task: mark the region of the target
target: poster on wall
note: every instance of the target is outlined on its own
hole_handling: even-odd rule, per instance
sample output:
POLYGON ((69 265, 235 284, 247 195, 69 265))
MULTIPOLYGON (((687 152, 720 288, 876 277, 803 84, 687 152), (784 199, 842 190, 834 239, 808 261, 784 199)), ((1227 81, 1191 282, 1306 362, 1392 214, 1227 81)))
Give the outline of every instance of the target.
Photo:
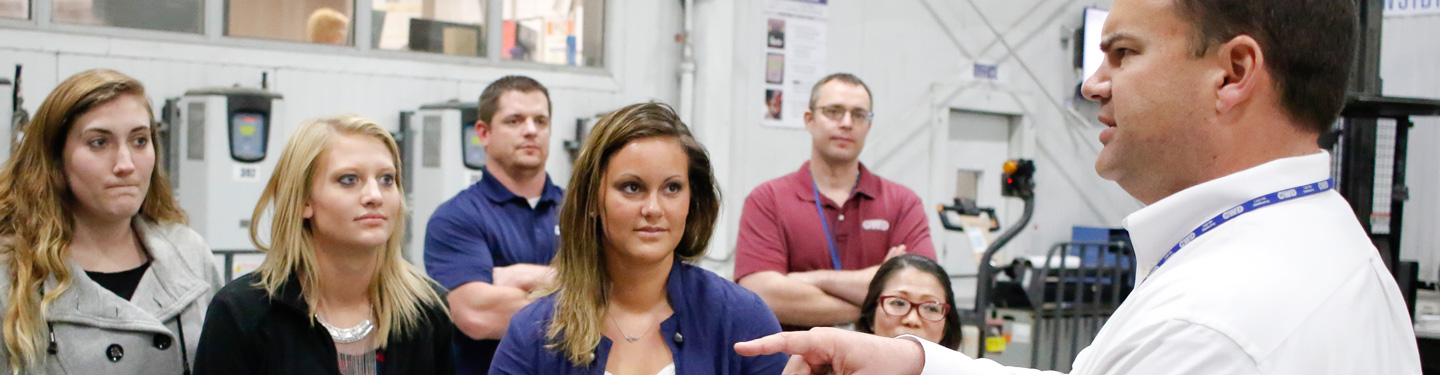
POLYGON ((828 0, 767 0, 763 80, 764 84, 764 109, 761 123, 765 126, 804 129, 803 115, 808 106, 811 87, 826 74, 826 7, 828 0))

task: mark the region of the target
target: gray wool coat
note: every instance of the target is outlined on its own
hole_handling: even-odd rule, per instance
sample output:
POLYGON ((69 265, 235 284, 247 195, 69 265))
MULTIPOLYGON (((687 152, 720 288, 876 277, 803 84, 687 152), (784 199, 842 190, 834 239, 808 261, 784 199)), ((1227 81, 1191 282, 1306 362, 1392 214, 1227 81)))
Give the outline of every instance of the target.
MULTIPOLYGON (((152 261, 129 301, 125 300, 91 280, 77 264, 71 262, 72 285, 46 310, 46 320, 53 328, 57 354, 47 354, 40 368, 21 372, 28 374, 182 374, 182 361, 188 360, 193 369, 195 353, 207 308, 213 296, 223 285, 211 251, 200 236, 188 227, 177 224, 158 224, 137 217, 133 222, 152 261)), ((0 307, 9 302, 10 286, 8 266, 0 264, 0 307)), ((0 347, 0 375, 11 374, 8 353, 0 347)), ((56 287, 56 281, 52 278, 44 284, 48 291, 56 287)))

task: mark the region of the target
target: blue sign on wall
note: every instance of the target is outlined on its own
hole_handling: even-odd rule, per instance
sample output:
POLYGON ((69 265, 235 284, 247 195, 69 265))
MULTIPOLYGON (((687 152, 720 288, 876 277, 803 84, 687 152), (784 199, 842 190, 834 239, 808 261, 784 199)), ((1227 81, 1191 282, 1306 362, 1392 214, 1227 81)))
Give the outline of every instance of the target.
POLYGON ((1440 14, 1440 0, 1384 0, 1384 16, 1389 17, 1419 15, 1440 14))
POLYGON ((999 77, 998 65, 992 65, 976 63, 973 66, 973 77, 977 79, 996 81, 999 77))

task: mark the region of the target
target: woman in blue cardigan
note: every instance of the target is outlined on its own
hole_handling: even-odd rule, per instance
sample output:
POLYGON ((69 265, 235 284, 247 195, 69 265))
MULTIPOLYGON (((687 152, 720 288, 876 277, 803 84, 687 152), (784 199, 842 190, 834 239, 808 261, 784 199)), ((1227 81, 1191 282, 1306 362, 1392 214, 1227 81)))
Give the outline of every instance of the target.
POLYGON ((578 158, 560 216, 561 245, 553 264, 558 273, 555 289, 514 315, 492 363, 490 374, 585 374, 644 375, 667 374, 779 374, 788 359, 784 356, 742 357, 732 350, 734 344, 781 331, 777 319, 757 295, 717 275, 688 263, 702 258, 719 211, 720 197, 706 151, 667 105, 646 103, 628 106, 602 118, 590 134, 578 158))

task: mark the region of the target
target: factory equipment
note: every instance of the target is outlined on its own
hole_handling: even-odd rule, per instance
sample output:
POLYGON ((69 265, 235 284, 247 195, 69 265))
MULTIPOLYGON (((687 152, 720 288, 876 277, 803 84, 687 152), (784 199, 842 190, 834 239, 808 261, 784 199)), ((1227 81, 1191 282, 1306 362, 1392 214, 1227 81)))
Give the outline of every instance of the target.
POLYGON ((423 253, 425 233, 429 219, 440 205, 458 193, 481 179, 486 158, 484 148, 475 130, 478 114, 477 103, 453 101, 422 106, 402 121, 408 133, 404 135, 401 147, 408 156, 404 161, 404 182, 411 212, 405 255, 412 263, 423 267, 423 253))
POLYGON ((13 115, 15 107, 15 100, 17 93, 15 86, 11 81, 5 78, 0 78, 0 161, 8 160, 14 145, 10 142, 12 134, 13 115))
MULTIPOLYGON (((258 267, 262 257, 249 238, 252 213, 274 169, 279 153, 276 149, 284 144, 274 126, 282 116, 283 101, 280 94, 262 89, 238 87, 221 87, 190 90, 181 97, 167 101, 165 134, 168 142, 166 167, 170 173, 180 205, 188 214, 191 227, 204 237, 224 269, 223 274, 228 281, 258 267)), ((268 235, 268 229, 261 229, 262 235, 268 235)))

